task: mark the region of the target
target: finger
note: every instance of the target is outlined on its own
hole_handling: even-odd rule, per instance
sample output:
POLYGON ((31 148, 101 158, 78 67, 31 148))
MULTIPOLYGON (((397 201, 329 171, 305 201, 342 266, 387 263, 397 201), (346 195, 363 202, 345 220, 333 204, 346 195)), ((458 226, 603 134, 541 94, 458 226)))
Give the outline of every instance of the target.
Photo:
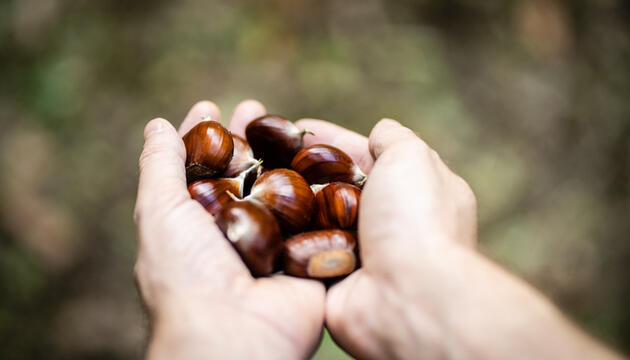
POLYGON ((411 130, 403 126, 397 121, 390 119, 381 119, 374 127, 370 134, 369 141, 369 149, 374 159, 377 159, 383 152, 396 146, 413 142, 426 146, 426 144, 411 130))
POLYGON ((295 123, 298 128, 303 129, 307 129, 315 135, 305 135, 304 139, 305 145, 318 144, 328 144, 336 147, 347 153, 364 172, 369 172, 373 165, 373 161, 368 150, 368 139, 364 136, 357 133, 334 124, 323 120, 313 119, 301 119, 295 123))
POLYGON ((271 277, 259 278, 249 294, 251 298, 247 310, 251 313, 268 314, 271 310, 276 319, 300 319, 292 327, 290 332, 285 332, 284 336, 303 349, 315 349, 319 342, 318 336, 322 330, 325 308, 326 290, 323 283, 319 281, 276 274, 271 277))
POLYGON ((380 264, 380 254, 398 252, 409 255, 409 241, 413 242, 433 226, 430 216, 433 205, 432 201, 437 196, 428 196, 442 192, 439 174, 431 155, 431 149, 410 130, 393 120, 383 119, 377 123, 371 132, 369 139, 370 152, 375 159, 375 163, 361 195, 361 210, 359 214, 359 235, 361 239, 361 256, 364 266, 368 267, 374 264, 380 264), (396 219, 383 226, 373 226, 383 219, 396 219), (404 189, 404 191, 392 191, 392 189, 404 189), (386 243, 381 240, 389 239, 386 243))
POLYGON ((257 118, 266 114, 266 109, 263 104, 255 100, 245 100, 238 104, 233 113, 228 128, 232 133, 245 138, 245 129, 248 123, 257 118))
MULTIPOLYGON (((383 119, 373 129, 369 138, 370 151, 376 160, 369 178, 362 193, 361 204, 382 204, 378 206, 363 206, 359 216, 359 232, 362 237, 361 248, 365 266, 370 263, 368 252, 378 260, 378 253, 388 249, 381 248, 383 238, 398 239, 425 240, 425 243, 439 243, 445 239, 471 245, 476 237, 476 204, 472 192, 465 182, 451 171, 434 151, 412 131, 392 119, 383 119), (396 217, 396 226, 390 227, 384 226, 377 228, 369 226, 380 219, 396 217), (403 192, 388 192, 383 189, 407 189, 403 192)), ((386 244, 392 248, 397 245, 393 240, 386 244)), ((401 249, 401 254, 407 253, 401 249)))
POLYGON ((414 145, 422 152, 428 154, 433 163, 449 173, 454 177, 458 177, 441 158, 439 154, 421 139, 411 130, 403 126, 398 122, 392 119, 383 119, 375 125, 370 135, 369 142, 369 148, 373 158, 377 160, 386 150, 390 150, 396 147, 414 145))
POLYGON ((332 286, 328 291, 326 297, 325 324, 331 336, 339 346, 354 357, 370 359, 388 358, 392 355, 384 353, 382 347, 374 342, 365 342, 366 334, 377 330, 382 326, 377 316, 366 317, 361 309, 372 308, 378 308, 380 295, 375 292, 375 287, 369 283, 370 279, 364 273, 364 269, 358 269, 346 278, 332 286))
POLYGON ((182 123, 179 128, 179 136, 181 137, 184 135, 197 124, 203 120, 204 118, 209 117, 213 120, 220 121, 221 119, 220 111, 216 104, 210 101, 204 100, 205 101, 200 101, 193 105, 182 123))
POLYGON ((186 188, 185 167, 185 161, 186 157, 184 145, 180 137, 171 124, 166 119, 155 118, 146 125, 144 133, 145 142, 143 150, 139 160, 140 176, 136 209, 136 216, 140 216, 146 209, 172 209, 185 200, 190 199, 186 188))

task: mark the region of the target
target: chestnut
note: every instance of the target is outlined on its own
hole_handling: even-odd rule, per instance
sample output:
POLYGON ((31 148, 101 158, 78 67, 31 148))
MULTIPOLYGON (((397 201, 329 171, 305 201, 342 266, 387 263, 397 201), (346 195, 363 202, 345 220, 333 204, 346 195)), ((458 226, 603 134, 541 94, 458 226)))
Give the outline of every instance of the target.
POLYGON ((311 188, 314 188, 315 198, 315 210, 312 220, 314 227, 320 229, 336 228, 343 229, 356 229, 361 191, 359 188, 351 184, 340 182, 333 182, 322 187, 319 185, 312 185, 311 188))
POLYGON ((348 155, 338 148, 329 145, 319 144, 315 144, 302 149, 296 154, 291 163, 291 168, 299 173, 311 184, 322 184, 339 181, 353 184, 359 187, 366 181, 367 177, 359 168, 348 155))
POLYGON ((200 203, 210 214, 214 215, 225 205, 233 201, 233 199, 229 194, 235 194, 240 197, 242 197, 243 191, 243 183, 237 179, 201 179, 203 180, 198 180, 188 185, 188 190, 192 198, 200 203))
POLYGON ((231 134, 220 123, 211 120, 207 120, 199 123, 183 136, 183 140, 186 148, 186 170, 188 181, 192 181, 201 178, 211 177, 222 173, 227 167, 232 157, 234 146, 231 134))
POLYGON ((309 185, 303 177, 295 171, 287 169, 276 169, 265 172, 254 182, 249 195, 244 199, 257 201, 265 205, 276 217, 282 229, 290 233, 296 233, 303 230, 310 221, 314 206, 314 196, 309 185))
POLYGON ((352 272, 356 267, 357 263, 357 259, 355 255, 356 240, 349 232, 336 229, 329 229, 310 232, 299 234, 292 237, 287 240, 284 245, 284 272, 291 275, 303 277, 318 278, 328 278, 346 275, 352 272))
POLYGON ((279 226, 272 213, 262 205, 248 201, 239 201, 230 203, 221 209, 216 216, 216 223, 225 236, 233 245, 254 276, 265 276, 272 273, 283 248, 283 240, 279 226))
POLYGON ((303 138, 305 134, 313 134, 307 130, 300 130, 290 121, 280 116, 274 115, 265 115, 254 120, 248 124, 245 131, 247 139, 256 157, 263 160, 266 168, 288 168, 294 156, 303 146, 303 138))
POLYGON ((233 145, 233 155, 227 167, 221 176, 223 177, 230 178, 239 176, 244 171, 250 169, 255 165, 260 165, 261 162, 254 158, 253 150, 252 149, 245 139, 232 133, 233 145))

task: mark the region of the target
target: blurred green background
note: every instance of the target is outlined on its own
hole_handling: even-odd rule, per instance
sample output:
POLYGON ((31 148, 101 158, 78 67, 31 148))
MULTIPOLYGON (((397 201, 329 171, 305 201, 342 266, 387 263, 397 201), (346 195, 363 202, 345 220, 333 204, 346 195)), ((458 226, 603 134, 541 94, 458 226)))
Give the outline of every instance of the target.
MULTIPOLYGON (((246 97, 260 99, 271 111, 291 118, 314 117, 329 120, 366 134, 380 117, 394 117, 418 132, 474 189, 479 201, 481 250, 540 289, 590 333, 625 352, 630 351, 630 155, 630 6, 621 0, 577 1, 535 0, 494 1, 448 0, 245 1, 3 0, 0 9, 0 359, 131 359, 141 357, 146 335, 146 320, 139 306, 131 272, 135 254, 135 231, 132 219, 143 125, 157 115, 178 124, 195 101, 208 98, 218 103, 227 118, 235 104, 246 97)), ((326 336, 315 358, 332 359, 346 357, 326 336)))

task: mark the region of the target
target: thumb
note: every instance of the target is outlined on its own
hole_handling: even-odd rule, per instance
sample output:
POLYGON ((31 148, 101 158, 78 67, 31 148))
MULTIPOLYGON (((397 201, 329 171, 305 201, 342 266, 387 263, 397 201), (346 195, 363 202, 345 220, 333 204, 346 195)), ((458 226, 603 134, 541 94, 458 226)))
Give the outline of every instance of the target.
POLYGON ((144 130, 145 144, 139 162, 140 176, 135 216, 139 231, 139 256, 153 257, 150 263, 157 264, 161 267, 173 267, 178 263, 190 279, 204 277, 199 286, 203 288, 202 284, 222 283, 240 276, 246 276, 248 272, 229 242, 224 239, 222 234, 214 222, 212 216, 206 212, 200 204, 190 198, 186 185, 185 166, 186 154, 184 144, 174 127, 166 120, 158 118, 149 122, 144 130))
POLYGON ((374 127, 369 136, 369 148, 373 158, 376 160, 386 151, 401 145, 415 144, 419 146, 423 146, 429 149, 429 147, 411 130, 403 126, 398 122, 392 119, 385 118, 378 122, 374 127))
POLYGON ((359 217, 359 236, 361 240, 361 256, 367 268, 373 260, 378 263, 382 255, 395 251, 401 254, 411 254, 406 250, 410 242, 418 242, 431 227, 432 209, 436 209, 437 194, 441 193, 440 168, 435 152, 411 130, 390 119, 383 119, 374 126, 369 138, 369 147, 375 162, 362 193, 359 217))
POLYGON ((140 174, 135 216, 137 223, 141 216, 158 211, 169 212, 185 201, 190 199, 186 188, 185 167, 186 154, 183 142, 174 128, 167 120, 160 118, 155 118, 146 125, 144 133, 145 143, 139 162, 140 174))

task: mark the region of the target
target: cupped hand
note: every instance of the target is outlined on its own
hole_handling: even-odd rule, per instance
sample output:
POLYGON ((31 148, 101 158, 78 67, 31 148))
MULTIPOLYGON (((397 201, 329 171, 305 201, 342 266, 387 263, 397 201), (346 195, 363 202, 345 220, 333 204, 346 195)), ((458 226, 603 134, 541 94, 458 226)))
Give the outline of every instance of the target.
MULTIPOLYGON (((262 358, 289 359, 306 358, 314 351, 320 339, 324 318, 325 289, 321 282, 278 275, 267 278, 254 279, 204 208, 190 197, 187 191, 184 165, 186 157, 182 136, 206 115, 220 121, 219 109, 212 103, 205 101, 194 105, 177 132, 165 119, 153 119, 145 128, 145 145, 139 162, 140 176, 135 215, 138 228, 138 255, 135 269, 138 285, 153 322, 153 331, 148 357, 154 359, 246 358, 251 359, 262 358)), ((234 111, 228 128, 234 133, 242 135, 247 122, 266 113, 265 108, 260 103, 251 100, 240 103, 234 111)))
POLYGON ((373 128, 369 139, 329 123, 319 120, 305 119, 297 122, 298 127, 309 128, 316 135, 305 139, 310 143, 326 143, 339 147, 350 155, 364 171, 369 173, 361 198, 359 221, 360 255, 363 267, 329 290, 326 312, 327 327, 337 342, 353 355, 363 358, 381 358, 404 357, 399 351, 405 350, 401 342, 412 341, 411 347, 424 350, 416 355, 421 358, 438 348, 430 342, 438 342, 439 334, 429 314, 424 314, 422 309, 416 309, 406 293, 410 291, 418 291, 418 286, 425 274, 419 274, 424 258, 439 255, 444 247, 457 243, 463 246, 473 246, 476 242, 476 202, 470 187, 447 167, 437 154, 411 131, 390 118, 382 120, 373 128), (400 335, 411 330, 402 320, 407 316, 417 316, 423 325, 421 338, 400 335), (427 344, 418 343, 418 339, 427 344))
POLYGON ((414 133, 393 120, 383 119, 374 127, 368 139, 362 136, 321 120, 301 120, 297 127, 307 127, 317 135, 306 139, 312 143, 326 143, 339 147, 350 155, 364 171, 370 172, 361 197, 358 230, 362 267, 328 290, 326 305, 326 326, 337 343, 355 357, 369 359, 540 359, 617 358, 614 354, 584 335, 562 316, 553 305, 532 288, 487 259, 475 250, 477 238, 477 208, 475 196, 465 181, 451 171, 434 151, 414 133))

